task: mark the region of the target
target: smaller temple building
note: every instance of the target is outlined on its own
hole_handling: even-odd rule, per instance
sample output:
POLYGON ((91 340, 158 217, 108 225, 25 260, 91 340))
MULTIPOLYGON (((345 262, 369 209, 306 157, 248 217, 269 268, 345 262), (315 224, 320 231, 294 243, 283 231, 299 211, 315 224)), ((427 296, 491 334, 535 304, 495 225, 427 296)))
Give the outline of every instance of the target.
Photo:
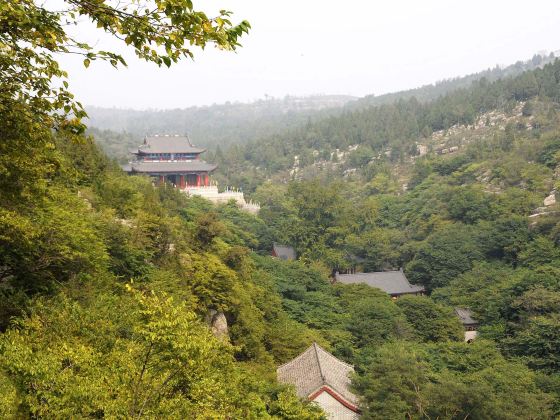
POLYGON ((360 411, 358 407, 358 399, 350 390, 350 374, 354 372, 354 367, 338 359, 320 347, 317 343, 313 343, 308 349, 291 361, 277 368, 278 382, 295 385, 297 396, 317 403, 322 408, 329 420, 354 420, 360 418, 360 411))
POLYGON ((455 312, 463 325, 465 332, 464 340, 468 343, 472 342, 477 336, 477 331, 479 324, 477 320, 473 318, 473 315, 470 309, 456 307, 455 312))
POLYGON ((137 157, 124 170, 130 173, 148 174, 161 182, 169 182, 181 189, 192 187, 210 186, 210 173, 216 169, 217 165, 208 163, 200 159, 200 155, 207 150, 193 146, 188 137, 175 135, 171 136, 167 135, 161 136, 144 137, 144 141, 133 154, 137 157))
POLYGON ((423 295, 425 291, 424 286, 410 284, 403 271, 402 268, 397 271, 390 271, 348 274, 343 274, 335 273, 335 282, 346 284, 366 284, 372 287, 377 288, 389 294, 394 299, 406 294, 419 295, 423 295))
POLYGON ((271 254, 272 256, 283 260, 287 260, 291 261, 296 259, 296 253, 293 247, 288 246, 279 244, 275 242, 274 241, 271 254))

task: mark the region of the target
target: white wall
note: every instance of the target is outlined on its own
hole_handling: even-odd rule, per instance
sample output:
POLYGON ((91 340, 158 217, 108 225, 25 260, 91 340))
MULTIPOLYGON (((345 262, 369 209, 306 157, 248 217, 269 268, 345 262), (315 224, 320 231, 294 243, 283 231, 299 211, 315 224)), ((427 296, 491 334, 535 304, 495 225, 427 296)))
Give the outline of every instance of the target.
POLYGON ((465 342, 474 340, 477 336, 477 331, 465 331, 465 342))
POLYGON ((313 400, 316 403, 321 407, 326 414, 329 420, 355 420, 361 418, 358 414, 349 409, 342 404, 327 392, 323 391, 313 400))

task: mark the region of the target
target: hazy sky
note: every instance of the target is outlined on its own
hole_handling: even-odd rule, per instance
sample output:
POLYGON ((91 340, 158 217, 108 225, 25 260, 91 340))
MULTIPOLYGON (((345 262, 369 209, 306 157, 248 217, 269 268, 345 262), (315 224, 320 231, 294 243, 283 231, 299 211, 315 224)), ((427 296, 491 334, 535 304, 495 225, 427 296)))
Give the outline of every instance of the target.
MULTIPOLYGON (((475 72, 499 64, 510 64, 521 59, 529 59, 535 52, 560 50, 560 2, 556 0, 484 0, 459 1, 447 0, 394 0, 390 1, 360 0, 333 1, 329 0, 218 0, 204 1, 194 0, 195 7, 210 11, 224 8, 234 12, 234 21, 248 19, 254 29, 242 41, 243 47, 235 53, 219 51, 211 48, 198 54, 194 61, 185 61, 169 69, 142 62, 127 52, 128 68, 114 70, 107 64, 95 62, 86 70, 75 57, 62 57, 61 62, 70 73, 71 88, 85 105, 165 109, 234 101, 249 101, 269 96, 324 94, 375 95, 415 87, 443 79, 475 72)), ((126 51, 126 47, 114 41, 109 41, 89 25, 78 26, 81 37, 102 47, 126 51)))

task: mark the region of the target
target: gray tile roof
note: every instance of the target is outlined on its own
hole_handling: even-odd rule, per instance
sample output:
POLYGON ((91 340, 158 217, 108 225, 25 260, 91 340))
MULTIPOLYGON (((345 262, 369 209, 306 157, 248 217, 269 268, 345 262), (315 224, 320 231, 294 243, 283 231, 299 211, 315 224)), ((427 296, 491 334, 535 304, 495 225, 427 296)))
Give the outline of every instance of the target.
POLYGON ((463 325, 470 326, 475 326, 479 324, 477 320, 472 317, 472 313, 470 309, 456 307, 455 310, 456 313, 463 325))
POLYGON ((138 148, 138 152, 143 153, 195 153, 193 154, 203 153, 206 149, 196 147, 191 144, 187 136, 166 136, 156 136, 146 137, 143 144, 138 148))
POLYGON ((152 162, 144 161, 132 162, 122 169, 129 172, 150 173, 163 173, 186 172, 210 172, 216 169, 217 165, 198 160, 191 161, 152 162))
POLYGON ((286 260, 295 260, 296 258, 296 254, 294 248, 287 246, 275 243, 273 243, 273 251, 276 256, 281 259, 286 260))
POLYGON ((344 284, 352 284, 361 283, 366 284, 372 287, 380 289, 392 296, 398 296, 404 294, 413 294, 425 291, 424 287, 417 285, 411 285, 401 269, 398 271, 371 272, 369 273, 343 274, 336 273, 335 278, 336 281, 344 284))
POLYGON ((353 405, 357 405, 358 401, 356 396, 349 390, 350 382, 349 375, 354 372, 354 368, 350 365, 338 359, 323 349, 318 344, 313 343, 307 350, 289 362, 277 368, 277 372, 278 382, 295 385, 297 395, 301 398, 307 398, 322 387, 326 385, 345 400, 353 405))

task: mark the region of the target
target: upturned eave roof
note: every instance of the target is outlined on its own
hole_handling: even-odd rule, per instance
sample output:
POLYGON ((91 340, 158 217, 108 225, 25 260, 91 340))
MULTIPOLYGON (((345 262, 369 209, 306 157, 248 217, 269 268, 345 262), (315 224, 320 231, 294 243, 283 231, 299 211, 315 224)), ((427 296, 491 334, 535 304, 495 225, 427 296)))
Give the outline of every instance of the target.
POLYGON ((357 410, 358 399, 350 390, 350 376, 354 371, 354 367, 338 359, 320 347, 317 343, 313 343, 307 350, 292 360, 278 367, 277 374, 279 382, 291 384, 295 386, 297 395, 302 398, 312 398, 328 387, 330 391, 345 401, 346 405, 352 407, 357 410))
POLYGON ((182 173, 195 172, 210 172, 216 169, 217 165, 198 160, 194 160, 190 161, 169 161, 160 162, 144 161, 132 162, 122 168, 127 172, 138 173, 177 173, 184 172, 182 173))
POLYGON ((180 153, 200 154, 206 151, 206 149, 193 146, 188 137, 184 136, 171 135, 165 135, 161 136, 154 136, 146 137, 143 144, 139 146, 137 151, 133 154, 157 154, 180 153))

